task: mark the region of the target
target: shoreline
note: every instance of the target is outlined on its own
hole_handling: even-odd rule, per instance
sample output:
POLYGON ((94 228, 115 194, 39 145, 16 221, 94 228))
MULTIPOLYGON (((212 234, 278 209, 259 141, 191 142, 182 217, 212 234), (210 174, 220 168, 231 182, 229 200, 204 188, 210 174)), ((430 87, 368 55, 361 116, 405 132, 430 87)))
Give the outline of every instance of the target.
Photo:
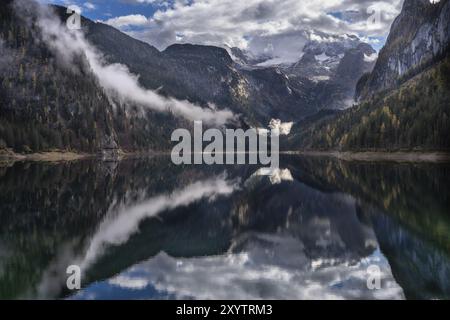
MULTIPOLYGON (((90 159, 97 159, 103 161, 109 161, 107 160, 103 160, 102 155, 95 153, 85 153, 69 151, 62 151, 58 150, 34 153, 26 154, 16 153, 10 150, 0 150, 0 163, 29 162, 69 162, 90 159)), ((116 158, 111 161, 133 158, 137 158, 170 154, 166 152, 149 151, 143 152, 128 152, 120 151, 116 158)))
MULTIPOLYGON (((433 152, 413 151, 398 151, 394 152, 378 151, 371 151, 355 152, 347 151, 343 152, 337 151, 305 151, 281 151, 280 155, 292 155, 312 157, 330 157, 345 161, 364 161, 371 162, 375 161, 402 162, 450 162, 450 153, 437 151, 433 152)), ((97 154, 81 153, 66 151, 54 151, 26 154, 21 154, 13 152, 9 150, 0 150, 0 162, 48 162, 68 162, 89 159, 95 159, 102 160, 101 156, 97 154)), ((170 152, 163 152, 149 151, 147 152, 121 152, 117 160, 163 155, 170 155, 170 152)))
POLYGON ((284 154, 308 156, 309 157, 330 157, 345 161, 357 161, 378 162, 382 161, 393 162, 428 162, 432 163, 441 162, 450 162, 450 153, 447 152, 435 151, 426 152, 422 151, 397 151, 393 152, 381 151, 368 151, 356 152, 346 151, 342 152, 338 151, 289 151, 284 154))
POLYGON ((52 151, 35 153, 25 154, 16 153, 8 150, 2 150, 0 153, 0 161, 9 162, 7 161, 15 162, 20 161, 41 162, 39 161, 46 162, 75 161, 94 157, 96 155, 90 154, 73 152, 69 151, 52 151))

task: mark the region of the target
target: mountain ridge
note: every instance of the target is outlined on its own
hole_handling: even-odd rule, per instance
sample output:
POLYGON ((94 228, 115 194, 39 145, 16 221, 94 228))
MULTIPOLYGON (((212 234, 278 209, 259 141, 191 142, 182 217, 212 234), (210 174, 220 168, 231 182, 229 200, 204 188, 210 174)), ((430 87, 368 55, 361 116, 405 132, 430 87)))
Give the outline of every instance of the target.
POLYGON ((357 85, 357 95, 360 101, 358 105, 338 115, 299 124, 303 127, 291 138, 289 148, 296 148, 320 150, 355 151, 450 151, 448 136, 450 129, 450 54, 449 46, 450 32, 450 1, 446 0, 433 4, 423 0, 406 0, 401 13, 394 23, 385 46, 381 51, 373 71, 363 76, 357 85), (439 25, 440 33, 430 34, 439 25), (415 17, 419 12, 423 14, 416 21, 415 17))
POLYGON ((427 0, 405 0, 401 13, 394 21, 385 45, 381 50, 373 72, 366 76, 358 83, 356 95, 357 99, 363 100, 378 92, 391 89, 400 83, 410 78, 427 66, 442 58, 449 49, 450 37, 450 1, 444 0, 434 3, 427 0))
MULTIPOLYGON (((441 123, 438 132, 430 135, 435 139, 427 142, 414 140, 417 129, 431 117, 446 119, 447 80, 446 76, 448 51, 442 41, 430 41, 425 48, 437 48, 431 60, 420 64, 406 64, 411 68, 403 73, 403 83, 399 84, 398 69, 389 69, 390 58, 408 62, 424 60, 406 58, 412 43, 423 53, 423 35, 437 29, 441 30, 437 38, 447 40, 449 25, 442 18, 449 11, 449 0, 444 0, 430 7, 422 0, 407 0, 401 13, 394 23, 386 44, 376 62, 374 49, 353 36, 347 36, 348 42, 333 44, 310 41, 298 63, 288 67, 284 66, 258 67, 255 60, 244 52, 235 49, 189 44, 175 44, 161 51, 147 43, 133 38, 108 25, 82 17, 83 32, 87 40, 100 52, 108 64, 125 66, 141 87, 163 97, 192 103, 207 110, 231 110, 240 120, 232 125, 245 128, 266 126, 272 118, 296 123, 289 144, 289 149, 308 148, 351 149, 402 148, 447 148, 441 140, 442 130, 447 130, 447 123, 441 123), (400 126, 396 123, 407 118, 405 92, 418 98, 411 109, 418 116, 403 127, 413 139, 410 143, 398 141, 400 126), (423 91, 438 104, 437 111, 429 106, 422 106, 422 97, 415 94, 423 91), (421 18, 422 25, 411 19, 411 12, 421 11, 422 5, 429 9, 429 14, 421 18), (326 112, 330 109, 340 110, 352 105, 355 93, 362 103, 344 112, 326 112), (324 75, 321 67, 333 66, 332 71, 324 75), (395 137, 380 143, 386 132, 395 137), (386 101, 400 106, 386 106, 386 101), (390 95, 381 92, 388 89, 392 91, 390 95), (429 30, 423 34, 417 30, 429 30)), ((142 109, 138 103, 132 103, 108 94, 86 65, 83 57, 78 57, 70 68, 63 67, 45 43, 33 40, 34 27, 20 19, 14 20, 14 13, 8 9, 13 0, 0 3, 2 18, 0 25, 0 49, 10 61, 1 63, 0 110, 0 148, 10 148, 19 152, 31 152, 58 149, 92 152, 104 149, 123 148, 126 152, 152 149, 163 150, 170 148, 170 134, 176 127, 191 127, 188 121, 172 114, 142 109)), ((67 17, 66 8, 59 6, 51 6, 62 21, 67 17)))

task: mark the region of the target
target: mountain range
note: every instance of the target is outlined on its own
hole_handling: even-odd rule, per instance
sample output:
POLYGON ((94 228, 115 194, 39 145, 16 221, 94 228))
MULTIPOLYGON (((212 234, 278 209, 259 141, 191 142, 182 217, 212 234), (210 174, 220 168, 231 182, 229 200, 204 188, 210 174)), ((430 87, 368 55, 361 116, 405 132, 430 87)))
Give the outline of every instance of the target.
POLYGON ((364 74, 356 85, 356 97, 358 104, 354 107, 334 115, 317 115, 303 121, 296 126, 296 132, 290 138, 287 148, 346 151, 396 151, 400 150, 433 151, 448 151, 450 147, 448 136, 450 132, 450 18, 450 1, 444 0, 433 3, 427 0, 405 0, 400 14, 393 23, 386 44, 381 50, 372 72, 364 74))
MULTIPOLYGON (((274 64, 275 57, 254 55, 238 48, 218 47, 187 44, 174 44, 161 51, 147 43, 135 39, 108 25, 82 18, 82 32, 87 41, 100 53, 104 63, 110 66, 123 66, 142 88, 160 97, 188 102, 211 112, 229 110, 236 118, 227 126, 240 127, 266 127, 272 118, 295 123, 294 130, 284 146, 292 150, 305 149, 447 149, 449 145, 445 136, 448 132, 449 83, 448 78, 449 0, 433 4, 425 0, 405 0, 402 12, 393 24, 385 46, 378 55, 371 46, 352 35, 331 35, 309 30, 309 40, 299 54, 299 60, 292 64, 274 64)), ((110 149, 121 149, 125 151, 170 150, 170 134, 175 128, 192 126, 191 122, 173 112, 160 112, 155 108, 143 108, 138 101, 130 101, 107 90, 84 54, 73 56, 70 65, 62 61, 40 28, 37 3, 19 8, 21 0, 7 0, 0 3, 0 148, 25 153, 56 149, 89 152, 110 149)), ((54 18, 63 22, 67 17, 66 7, 50 6, 54 18)))

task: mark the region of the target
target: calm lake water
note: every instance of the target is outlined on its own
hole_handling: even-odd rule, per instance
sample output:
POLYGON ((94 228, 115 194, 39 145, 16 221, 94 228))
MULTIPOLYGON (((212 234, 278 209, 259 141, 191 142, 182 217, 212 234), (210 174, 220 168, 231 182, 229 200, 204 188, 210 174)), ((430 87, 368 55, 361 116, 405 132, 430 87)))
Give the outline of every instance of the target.
POLYGON ((329 158, 306 158, 289 156, 281 160, 282 171, 269 176, 260 176, 257 166, 173 166, 168 158, 130 160, 114 163, 87 161, 59 164, 33 163, 16 163, 11 166, 0 166, 0 299, 51 299, 55 298, 86 299, 415 299, 450 299, 450 164, 408 164, 357 162, 344 162, 329 158), (74 292, 66 288, 66 267, 78 264, 82 271, 82 289, 74 292), (376 290, 367 289, 368 267, 381 273, 381 288, 376 290))

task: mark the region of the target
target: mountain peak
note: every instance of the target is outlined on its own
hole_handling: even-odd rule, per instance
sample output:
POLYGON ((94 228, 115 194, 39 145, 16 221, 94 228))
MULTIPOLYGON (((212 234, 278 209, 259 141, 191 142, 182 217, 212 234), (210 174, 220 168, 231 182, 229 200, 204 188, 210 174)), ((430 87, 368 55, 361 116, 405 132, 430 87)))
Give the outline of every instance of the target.
POLYGON ((407 80, 422 69, 448 54, 450 41, 450 0, 442 0, 433 4, 428 0, 406 0, 404 4, 401 12, 392 25, 390 33, 385 45, 381 51, 376 65, 371 75, 364 79, 365 84, 361 83, 357 86, 363 90, 358 93, 358 97, 365 99, 370 97, 374 93, 380 91, 393 89, 399 83, 407 80))

